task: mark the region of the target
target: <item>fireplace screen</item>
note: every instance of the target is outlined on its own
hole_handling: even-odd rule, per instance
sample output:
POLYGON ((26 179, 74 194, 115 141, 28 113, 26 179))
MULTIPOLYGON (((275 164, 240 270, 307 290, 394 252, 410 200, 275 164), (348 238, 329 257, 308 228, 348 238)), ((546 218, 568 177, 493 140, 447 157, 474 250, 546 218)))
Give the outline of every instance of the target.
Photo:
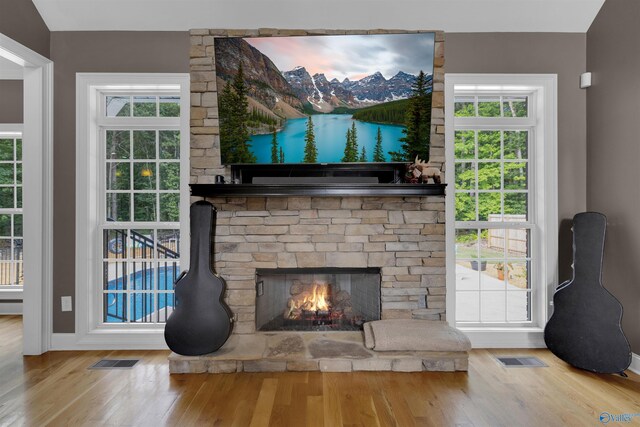
POLYGON ((283 269, 257 270, 256 329, 260 331, 341 331, 360 330, 364 322, 380 319, 380 270, 372 268, 362 269, 283 269))

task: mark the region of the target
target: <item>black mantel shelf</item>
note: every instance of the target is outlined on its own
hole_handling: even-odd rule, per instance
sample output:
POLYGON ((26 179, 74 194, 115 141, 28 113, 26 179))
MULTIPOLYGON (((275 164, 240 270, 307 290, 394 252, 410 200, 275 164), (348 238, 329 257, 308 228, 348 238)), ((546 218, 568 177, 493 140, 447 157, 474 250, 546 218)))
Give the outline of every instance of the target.
POLYGON ((319 197, 328 196, 371 196, 375 197, 388 196, 400 197, 405 196, 419 196, 444 195, 446 184, 383 184, 337 183, 320 183, 316 184, 190 184, 192 196, 207 197, 268 197, 309 196, 319 197))

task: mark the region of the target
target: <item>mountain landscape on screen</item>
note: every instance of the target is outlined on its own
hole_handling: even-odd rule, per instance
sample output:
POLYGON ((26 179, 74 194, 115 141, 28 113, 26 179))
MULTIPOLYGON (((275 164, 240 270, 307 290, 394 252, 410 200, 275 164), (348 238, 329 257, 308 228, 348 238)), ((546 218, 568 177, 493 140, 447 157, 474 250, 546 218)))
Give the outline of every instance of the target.
POLYGON ((240 38, 215 38, 215 64, 217 77, 221 148, 222 164, 247 163, 317 163, 410 161, 417 155, 428 160, 431 111, 434 33, 408 34, 240 38))

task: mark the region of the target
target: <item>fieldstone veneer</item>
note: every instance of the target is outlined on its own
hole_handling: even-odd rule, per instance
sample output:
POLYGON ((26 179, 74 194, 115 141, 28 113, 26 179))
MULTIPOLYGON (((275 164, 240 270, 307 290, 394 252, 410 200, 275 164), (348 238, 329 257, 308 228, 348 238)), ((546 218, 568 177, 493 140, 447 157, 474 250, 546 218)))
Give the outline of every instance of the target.
POLYGON ((255 333, 255 268, 380 267, 382 275, 382 319, 409 318, 436 320, 445 320, 445 251, 444 196, 426 197, 363 197, 350 197, 216 198, 207 199, 218 208, 215 245, 215 269, 227 282, 226 300, 237 318, 233 333, 240 334, 255 333))

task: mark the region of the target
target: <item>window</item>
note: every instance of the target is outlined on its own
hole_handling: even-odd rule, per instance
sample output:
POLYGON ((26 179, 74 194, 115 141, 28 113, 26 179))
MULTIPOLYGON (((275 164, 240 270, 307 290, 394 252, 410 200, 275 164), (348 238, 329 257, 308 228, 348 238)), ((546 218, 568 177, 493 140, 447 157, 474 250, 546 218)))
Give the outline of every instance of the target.
MULTIPOLYGON (((188 179, 189 174, 188 117, 189 82, 188 75, 140 75, 78 74, 78 113, 84 127, 78 133, 78 230, 77 289, 78 301, 77 334, 91 336, 92 332, 114 330, 120 331, 140 329, 161 331, 174 306, 173 284, 188 260, 182 248, 188 248, 187 218, 189 202, 188 179), (83 102, 87 110, 81 110, 83 102)), ((160 342, 155 337, 149 343, 160 342)), ((92 343, 100 340, 94 336, 92 343)))
POLYGON ((448 306, 458 327, 484 327, 519 328, 542 327, 546 320, 547 286, 554 281, 555 261, 548 256, 556 237, 548 238, 557 226, 555 202, 555 135, 552 129, 555 124, 552 89, 556 87, 529 76, 484 76, 452 75, 453 82, 448 82, 447 103, 447 120, 451 127, 447 132, 448 232, 449 281, 453 284, 447 296, 456 302, 448 306))
POLYGON ((22 134, 18 132, 0 132, 0 290, 16 290, 21 289, 24 281, 23 260, 23 226, 22 203, 22 134))

